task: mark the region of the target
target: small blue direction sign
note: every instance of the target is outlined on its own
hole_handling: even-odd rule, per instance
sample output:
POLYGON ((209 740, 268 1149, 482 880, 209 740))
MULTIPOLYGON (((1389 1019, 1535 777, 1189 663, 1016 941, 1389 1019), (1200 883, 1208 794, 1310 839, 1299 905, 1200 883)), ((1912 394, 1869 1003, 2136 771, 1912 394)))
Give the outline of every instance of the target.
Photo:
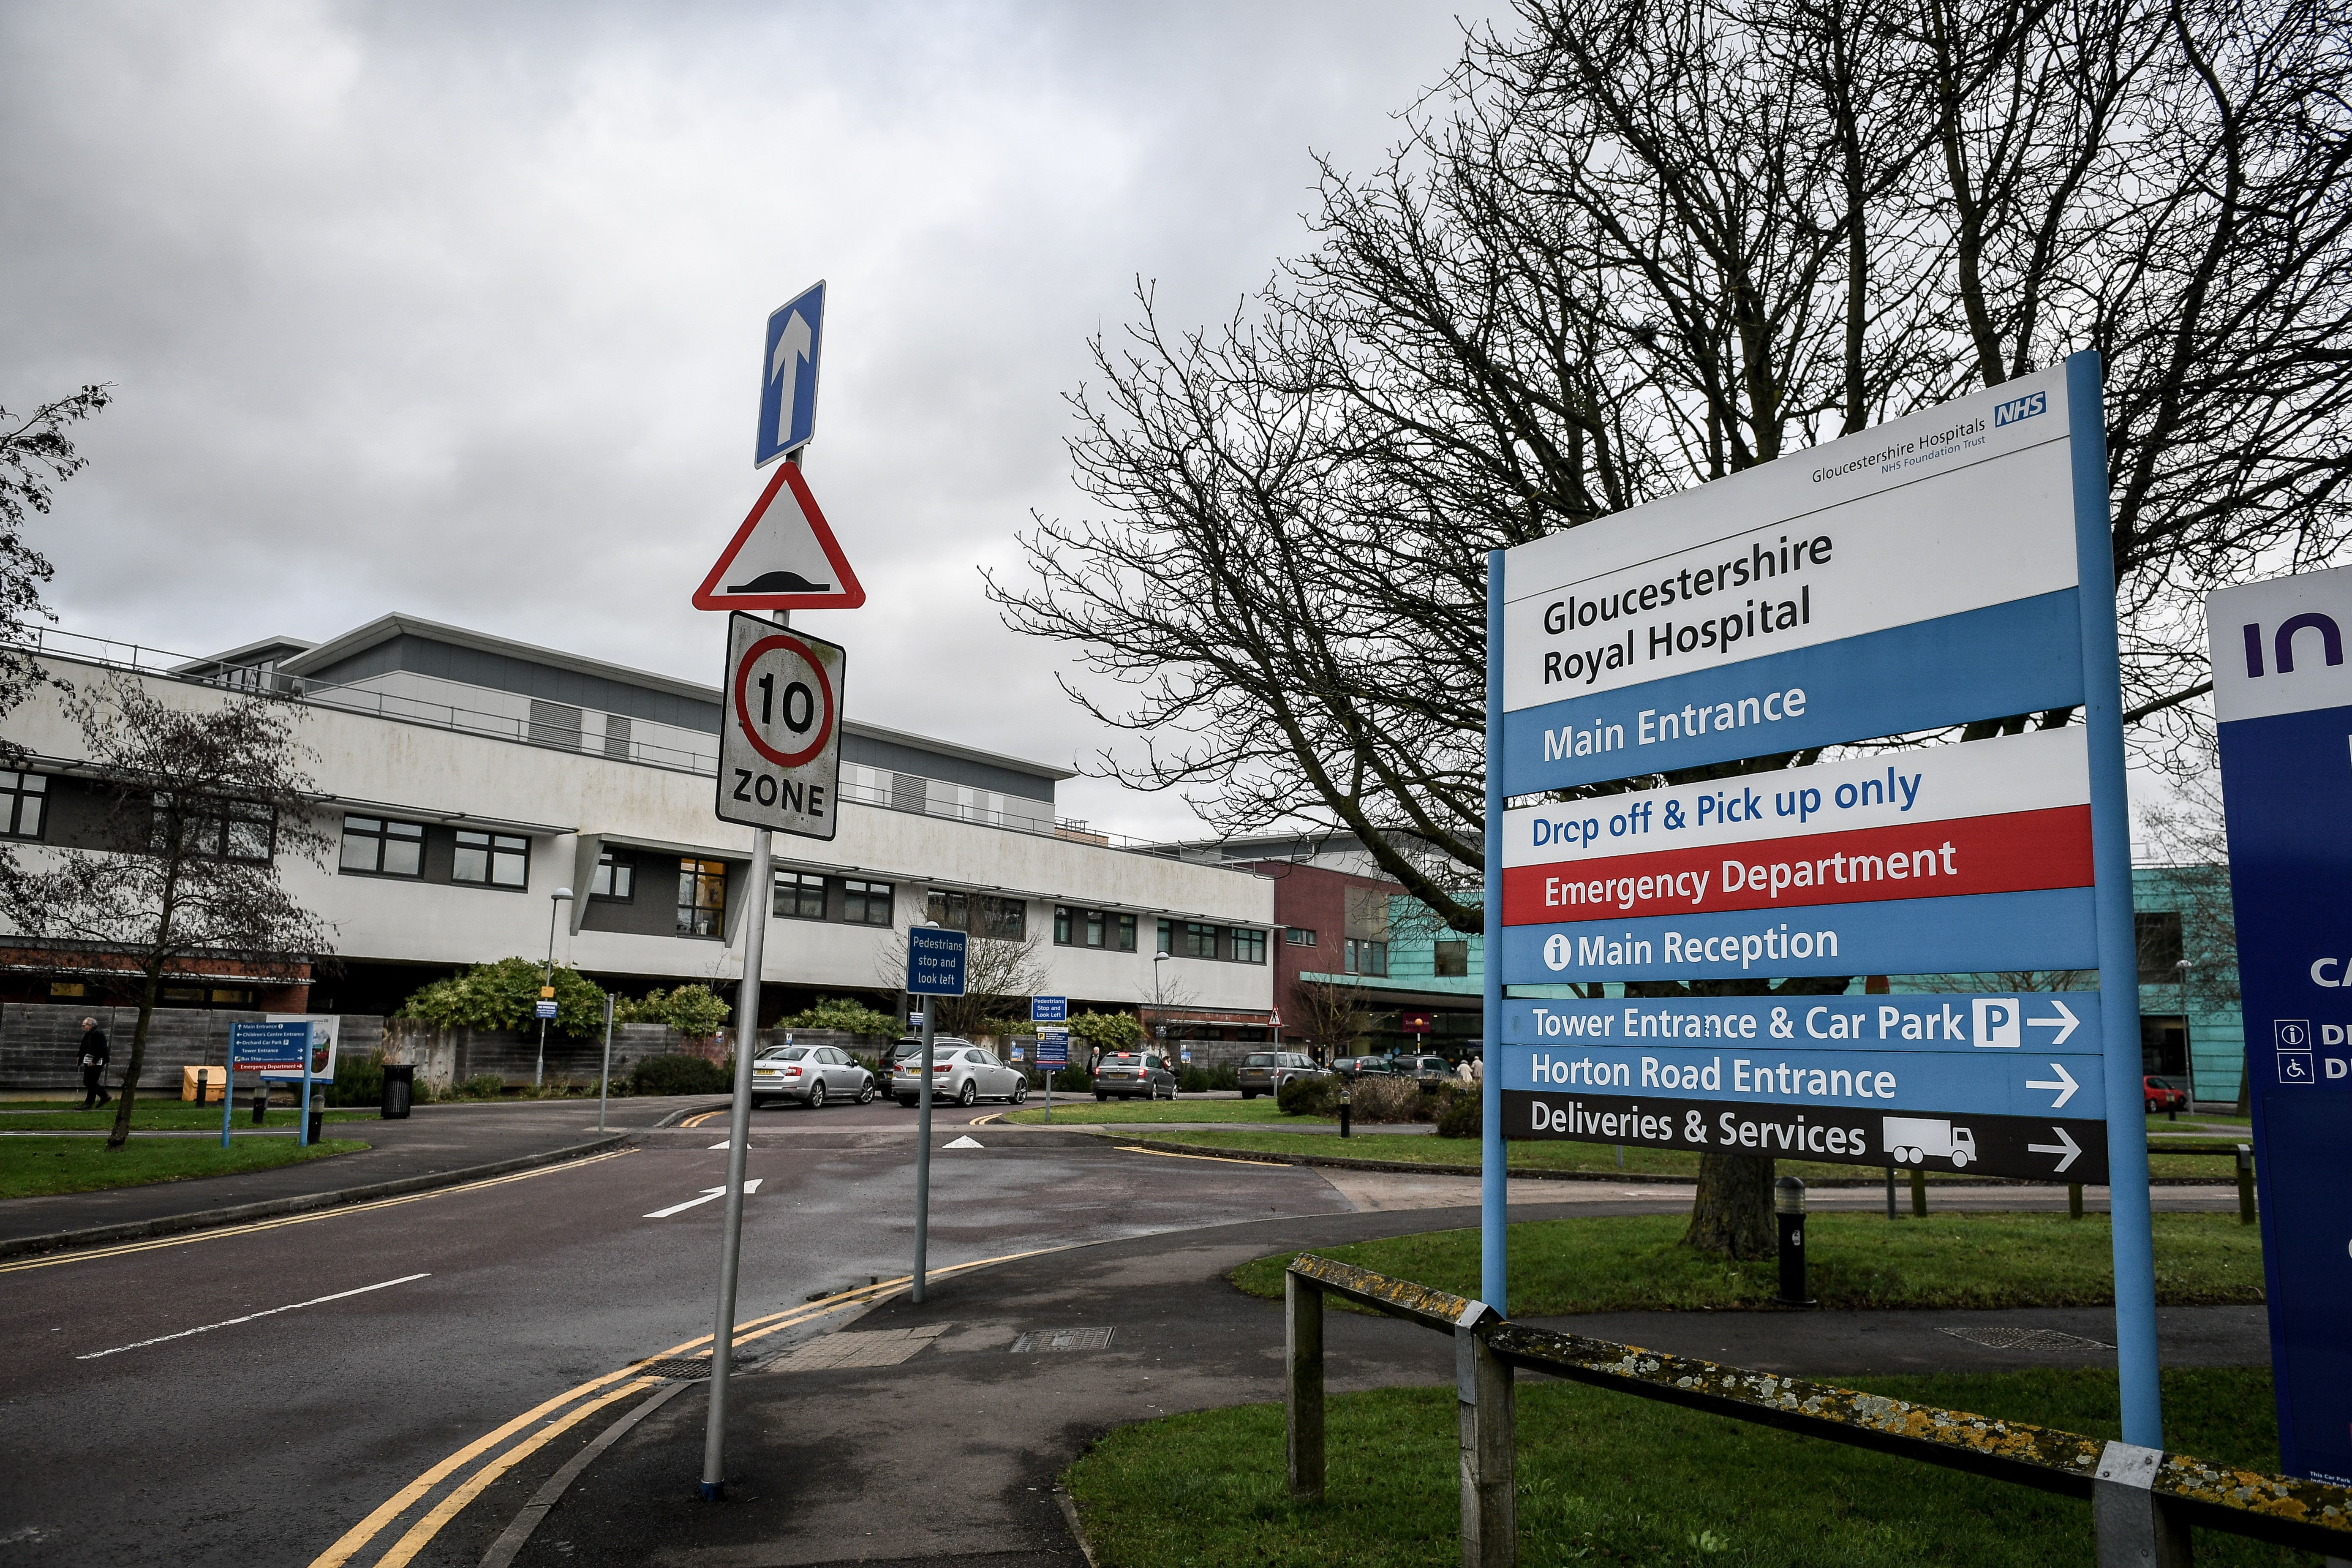
POLYGON ((958 996, 965 994, 965 973, 968 936, 965 932, 919 924, 908 931, 907 991, 912 994, 958 996))
POLYGON ((1055 1069, 1066 1068, 1068 1064, 1068 1033, 1066 1029, 1040 1029, 1037 1054, 1037 1065, 1043 1069, 1055 1069))
POLYGON ((772 313, 766 325, 761 361, 762 385, 754 468, 762 468, 810 442, 813 434, 823 330, 825 284, 821 281, 772 313))
POLYGON ((558 1016, 557 1003, 551 999, 541 999, 536 1003, 535 1016, 543 1019, 552 1019, 558 1016))
POLYGON ((1067 1020, 1067 1000, 1066 996, 1033 996, 1031 1020, 1034 1023, 1063 1024, 1067 1020))

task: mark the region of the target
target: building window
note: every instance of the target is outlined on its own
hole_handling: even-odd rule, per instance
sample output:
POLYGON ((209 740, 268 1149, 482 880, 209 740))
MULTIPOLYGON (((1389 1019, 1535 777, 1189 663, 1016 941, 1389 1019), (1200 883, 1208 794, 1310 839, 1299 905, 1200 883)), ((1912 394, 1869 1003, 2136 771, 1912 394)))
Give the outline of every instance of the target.
POLYGON ((1102 911, 1087 911, 1084 928, 1084 945, 1090 948, 1100 949, 1107 945, 1108 917, 1102 911))
POLYGON ((1233 960, 1241 963, 1261 964, 1265 962, 1266 932, 1261 930, 1235 928, 1232 934, 1233 960))
POLYGON ((893 884, 856 879, 845 880, 844 921, 849 923, 860 923, 886 927, 892 923, 894 891, 893 884))
POLYGON ((1173 921, 1164 918, 1158 921, 1158 928, 1156 953, 1173 955, 1175 950, 1172 944, 1173 921))
POLYGON ((1388 943, 1384 942, 1355 939, 1346 939, 1344 973, 1362 975, 1385 977, 1388 973, 1388 943))
POLYGON ((45 817, 46 777, 33 773, 0 770, 0 837, 36 839, 41 837, 45 817))
POLYGON ((1284 941, 1287 946, 1314 947, 1318 942, 1316 930, 1293 926, 1286 929, 1284 941))
POLYGON ((1129 912, 1116 916, 1114 927, 1114 945, 1117 952, 1132 952, 1136 951, 1137 928, 1137 917, 1129 912))
POLYGON ((48 994, 53 1001, 82 999, 89 994, 86 983, 75 982, 51 981, 48 986, 48 994))
POLYGON ((154 847, 160 851, 167 847, 177 815, 186 853, 212 858, 266 864, 271 859, 274 844, 274 809, 265 804, 245 801, 192 800, 184 815, 176 814, 173 795, 159 792, 152 799, 152 831, 154 847))
POLYGON ((631 757, 632 723, 628 717, 607 714, 604 719, 603 742, 604 754, 609 758, 626 761, 631 757))
POLYGON ((949 930, 968 931, 970 917, 968 898, 963 892, 936 889, 929 890, 926 902, 927 919, 937 925, 949 930))
POLYGON ((1441 977, 1467 977, 1467 940, 1438 941, 1433 944, 1434 974, 1441 977))
POLYGON ((772 911, 779 917, 822 921, 825 916, 825 881, 821 874, 782 872, 776 874, 772 911))
POLYGON ((456 882, 521 890, 528 886, 529 839, 523 837, 467 830, 457 830, 451 879, 456 882))
POLYGON ((979 899, 979 923, 973 934, 999 940, 1014 941, 1025 940, 1026 903, 1024 900, 982 894, 979 899))
POLYGON ((606 851, 601 854, 592 880, 591 898, 597 900, 620 902, 634 901, 634 859, 606 851))
POLYGON ((1055 910, 1054 941, 1057 945, 1075 945, 1075 931, 1084 913, 1073 910, 1067 906, 1056 905, 1055 910))
POLYGON ((1136 949, 1137 916, 1056 905, 1055 911, 1055 940, 1057 944, 1132 952, 1136 949))
POLYGON ((727 871, 725 862, 690 858, 680 859, 676 932, 681 935, 723 939, 727 871))
POLYGON ((1184 922, 1182 956, 1213 959, 1218 956, 1217 948, 1218 927, 1198 922, 1184 922))
POLYGON ((340 868, 342 872, 412 878, 422 876, 423 825, 346 815, 343 820, 340 868))
POLYGON ((2179 911, 2137 912, 2134 917, 2139 984, 2175 984, 2181 979, 2179 964, 2184 955, 2181 917, 2179 911))

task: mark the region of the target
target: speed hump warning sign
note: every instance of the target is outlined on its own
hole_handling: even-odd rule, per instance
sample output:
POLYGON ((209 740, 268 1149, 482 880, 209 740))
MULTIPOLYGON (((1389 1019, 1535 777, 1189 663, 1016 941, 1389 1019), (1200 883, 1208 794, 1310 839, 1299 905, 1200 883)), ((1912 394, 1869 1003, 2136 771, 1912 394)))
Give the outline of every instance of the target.
POLYGON ((837 823, 836 794, 845 655, 843 647, 751 614, 730 615, 717 805, 719 819, 820 839, 833 839, 837 823))

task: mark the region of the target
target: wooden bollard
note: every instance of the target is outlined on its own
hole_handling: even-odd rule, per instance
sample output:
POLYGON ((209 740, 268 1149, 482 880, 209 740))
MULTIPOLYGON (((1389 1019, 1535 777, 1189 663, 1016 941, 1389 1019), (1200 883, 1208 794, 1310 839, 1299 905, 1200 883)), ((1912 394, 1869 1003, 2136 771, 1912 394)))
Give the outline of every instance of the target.
POLYGON ((1288 1489, 1293 1500, 1318 1501, 1324 1497, 1326 1480, 1323 1332, 1324 1304, 1322 1289, 1293 1273, 1286 1273, 1285 1300, 1286 1423, 1288 1489))

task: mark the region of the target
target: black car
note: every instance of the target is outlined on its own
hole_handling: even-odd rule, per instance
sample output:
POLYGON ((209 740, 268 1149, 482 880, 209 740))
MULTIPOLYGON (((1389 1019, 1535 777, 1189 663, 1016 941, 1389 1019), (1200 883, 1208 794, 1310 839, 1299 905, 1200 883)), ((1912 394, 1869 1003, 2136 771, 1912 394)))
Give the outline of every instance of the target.
POLYGON ((1433 1090, 1444 1081, 1454 1076, 1454 1066, 1444 1058, 1426 1055, 1399 1055, 1390 1058, 1390 1071, 1397 1076, 1412 1079, 1425 1089, 1433 1090))
POLYGON ((1101 1101, 1115 1096, 1125 1099, 1142 1097, 1148 1100, 1176 1099, 1177 1077, 1164 1058, 1154 1050, 1107 1052, 1095 1068, 1095 1097, 1101 1101))
POLYGON ((1388 1076, 1394 1070, 1390 1058, 1382 1057, 1336 1058, 1331 1067, 1343 1077, 1352 1080, 1367 1076, 1388 1076))

